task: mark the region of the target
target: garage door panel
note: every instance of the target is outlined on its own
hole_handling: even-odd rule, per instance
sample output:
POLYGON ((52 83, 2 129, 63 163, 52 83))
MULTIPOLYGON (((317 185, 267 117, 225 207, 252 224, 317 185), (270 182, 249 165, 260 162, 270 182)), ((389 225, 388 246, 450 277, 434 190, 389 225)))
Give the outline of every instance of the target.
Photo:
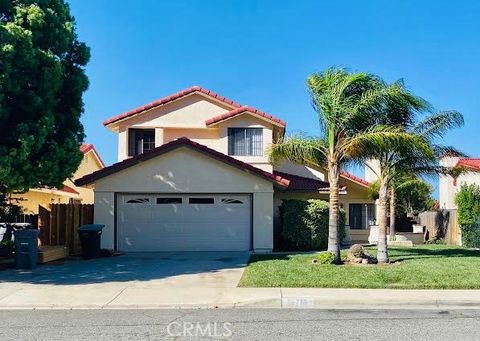
POLYGON ((163 194, 125 194, 119 196, 117 222, 118 234, 118 248, 127 251, 240 251, 250 250, 251 244, 251 195, 204 195, 193 194, 171 196, 163 194))

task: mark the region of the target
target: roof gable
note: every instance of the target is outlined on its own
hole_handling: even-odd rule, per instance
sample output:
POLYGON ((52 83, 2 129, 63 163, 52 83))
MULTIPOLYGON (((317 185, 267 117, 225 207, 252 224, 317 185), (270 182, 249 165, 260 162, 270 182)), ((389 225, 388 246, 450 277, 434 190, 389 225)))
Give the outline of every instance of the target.
POLYGON ((289 181, 279 176, 265 171, 246 163, 209 148, 203 145, 190 140, 186 138, 181 138, 158 147, 152 150, 117 163, 103 169, 90 174, 76 180, 75 181, 75 186, 83 186, 94 182, 99 179, 103 178, 151 159, 169 152, 180 147, 187 147, 230 165, 248 173, 261 177, 281 187, 288 187, 289 181))
POLYGON ((205 124, 208 126, 211 126, 240 115, 245 114, 249 114, 258 117, 271 123, 279 126, 284 128, 287 124, 285 122, 273 116, 254 108, 246 106, 241 107, 237 108, 225 113, 216 116, 206 120, 205 124))
POLYGON ((80 147, 80 151, 85 155, 90 152, 92 152, 95 157, 95 158, 101 167, 102 168, 106 167, 103 161, 98 153, 95 148, 93 144, 82 144, 80 147))
POLYGON ((456 167, 462 168, 461 167, 480 171, 480 158, 464 158, 462 159, 461 159, 457 162, 456 167))
POLYGON ((103 122, 106 127, 122 121, 139 115, 146 112, 150 112, 154 109, 160 108, 166 105, 192 95, 197 94, 221 106, 225 112, 218 114, 218 112, 213 114, 213 117, 204 118, 206 126, 210 126, 239 115, 248 114, 258 117, 282 128, 285 128, 286 124, 285 122, 273 116, 252 107, 247 106, 243 106, 212 91, 198 86, 193 86, 191 87, 168 96, 138 107, 108 119, 103 122))
POLYGON ((107 126, 114 123, 136 115, 141 113, 164 105, 194 93, 198 93, 209 98, 220 102, 227 105, 232 108, 236 108, 241 106, 241 105, 214 92, 199 86, 193 86, 183 90, 138 107, 131 110, 110 118, 103 122, 104 126, 107 126))

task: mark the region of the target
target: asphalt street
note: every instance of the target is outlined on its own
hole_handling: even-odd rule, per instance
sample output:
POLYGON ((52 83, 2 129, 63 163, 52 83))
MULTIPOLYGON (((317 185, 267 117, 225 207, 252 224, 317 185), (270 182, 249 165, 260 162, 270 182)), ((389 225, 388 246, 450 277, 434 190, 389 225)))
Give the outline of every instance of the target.
POLYGON ((480 310, 333 310, 329 311, 300 309, 296 310, 278 309, 218 309, 214 310, 198 309, 196 310, 22 310, 0 311, 0 340, 143 340, 204 340, 208 339, 231 340, 421 340, 480 340, 480 310))

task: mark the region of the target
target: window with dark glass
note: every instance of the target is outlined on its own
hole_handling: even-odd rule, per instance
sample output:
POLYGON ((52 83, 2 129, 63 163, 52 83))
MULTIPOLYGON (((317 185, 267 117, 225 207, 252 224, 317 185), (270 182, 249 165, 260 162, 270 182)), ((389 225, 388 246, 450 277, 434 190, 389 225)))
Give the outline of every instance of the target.
POLYGON ((128 156, 134 156, 155 148, 155 129, 134 129, 132 128, 128 130, 128 156))
POLYGON ((157 204, 182 204, 182 198, 168 198, 164 197, 166 198, 157 198, 156 200, 157 204))
POLYGON ((189 204, 214 204, 214 198, 210 198, 198 197, 197 198, 191 197, 193 198, 189 198, 189 204))
POLYGON ((263 156, 263 128, 228 128, 228 154, 235 156, 263 156))
POLYGON ((146 204, 150 202, 149 198, 137 198, 133 199, 130 199, 125 202, 127 203, 144 204, 146 204))
POLYGON ((351 229, 367 229, 371 225, 375 224, 375 204, 349 204, 349 225, 351 229))
POLYGON ((240 199, 228 198, 222 198, 221 201, 224 204, 243 204, 243 201, 239 200, 240 199))

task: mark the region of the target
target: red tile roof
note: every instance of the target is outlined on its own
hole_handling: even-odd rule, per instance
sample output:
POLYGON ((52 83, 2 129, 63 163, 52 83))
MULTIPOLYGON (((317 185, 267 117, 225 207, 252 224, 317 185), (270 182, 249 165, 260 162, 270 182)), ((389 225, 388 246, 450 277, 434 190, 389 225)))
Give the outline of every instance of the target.
POLYGON ((353 181, 359 184, 367 187, 371 186, 371 183, 367 181, 352 174, 345 171, 342 171, 340 175, 343 177, 353 181))
POLYGON ((289 180, 283 178, 253 166, 214 150, 196 142, 192 141, 185 137, 181 138, 165 144, 154 149, 114 164, 92 173, 74 181, 76 186, 81 186, 92 183, 99 179, 110 175, 161 155, 180 147, 184 146, 205 154, 220 161, 224 162, 244 171, 259 176, 276 184, 282 187, 287 187, 289 184, 289 180))
POLYGON ((462 167, 469 168, 477 170, 480 170, 480 158, 464 158, 462 159, 461 159, 457 162, 456 167, 462 167))
POLYGON ((74 189, 66 185, 64 185, 62 189, 58 189, 61 191, 75 194, 79 194, 79 192, 78 192, 74 189))
POLYGON ((244 113, 248 112, 266 119, 270 121, 275 124, 285 127, 287 123, 273 116, 254 108, 247 106, 242 106, 225 113, 221 114, 209 119, 205 122, 207 126, 218 123, 244 113))
POLYGON ((105 167, 105 165, 103 161, 98 153, 95 148, 93 144, 82 144, 80 147, 80 151, 84 154, 88 153, 89 151, 93 151, 95 154, 102 167, 105 167))
POLYGON ((133 116, 142 112, 168 103, 175 100, 193 93, 198 92, 208 96, 212 98, 222 102, 233 107, 241 107, 241 105, 214 92, 199 86, 194 86, 175 93, 166 97, 161 98, 150 103, 140 106, 129 111, 110 118, 104 121, 103 124, 106 126, 113 123, 126 118, 133 116))
MULTIPOLYGON (((273 174, 281 177, 290 181, 289 185, 286 189, 286 191, 300 192, 329 192, 330 186, 328 182, 300 176, 282 172, 274 171, 273 174)), ((346 191, 346 186, 341 186, 340 191, 346 191)))

